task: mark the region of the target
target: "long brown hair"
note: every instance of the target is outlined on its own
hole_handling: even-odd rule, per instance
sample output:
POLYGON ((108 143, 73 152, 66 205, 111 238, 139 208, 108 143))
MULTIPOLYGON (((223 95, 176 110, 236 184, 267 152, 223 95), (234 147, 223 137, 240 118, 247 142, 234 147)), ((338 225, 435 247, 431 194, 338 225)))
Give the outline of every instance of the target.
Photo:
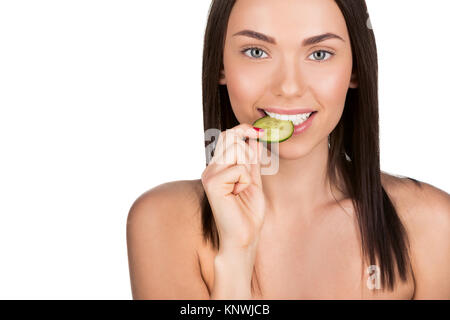
MULTIPOLYGON (((328 165, 328 173, 331 183, 337 185, 336 171, 342 176, 347 192, 354 204, 359 227, 363 257, 369 259, 370 265, 378 265, 380 269, 380 281, 383 288, 387 285, 389 290, 393 291, 395 283, 395 265, 402 280, 407 282, 407 271, 411 270, 410 259, 410 246, 408 236, 392 202, 381 183, 379 148, 378 77, 377 51, 374 33, 369 23, 368 11, 364 0, 335 0, 345 19, 351 41, 353 60, 353 67, 358 79, 358 88, 348 90, 344 109, 341 119, 330 135, 330 143, 328 165)), ((229 129, 239 124, 232 110, 226 86, 219 84, 220 72, 223 68, 223 52, 228 20, 236 0, 213 0, 211 4, 204 39, 202 81, 204 130, 216 128, 222 131, 229 129)), ((202 204, 202 225, 204 242, 210 241, 216 250, 220 246, 218 233, 208 199, 204 192, 202 204)), ((206 149, 208 141, 204 141, 206 149)))

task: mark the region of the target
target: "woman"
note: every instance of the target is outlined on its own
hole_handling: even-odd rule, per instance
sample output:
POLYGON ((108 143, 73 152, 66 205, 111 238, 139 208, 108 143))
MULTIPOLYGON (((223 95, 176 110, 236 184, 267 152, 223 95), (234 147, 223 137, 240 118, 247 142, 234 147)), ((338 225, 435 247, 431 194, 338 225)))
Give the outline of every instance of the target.
POLYGON ((129 263, 133 297, 137 299, 450 299, 450 240, 450 199, 447 193, 426 183, 380 172, 377 84, 377 59, 375 39, 368 20, 367 9, 363 0, 217 0, 212 3, 205 35, 203 66, 204 130, 217 129, 222 131, 200 180, 169 182, 153 188, 139 197, 130 209, 127 228, 129 263), (299 114, 294 133, 288 140, 273 145, 255 141, 262 133, 253 130, 251 124, 267 114, 275 118, 288 114, 299 114), (265 152, 278 162, 276 172, 262 174, 262 156, 265 152), (244 153, 245 162, 238 161, 244 153))

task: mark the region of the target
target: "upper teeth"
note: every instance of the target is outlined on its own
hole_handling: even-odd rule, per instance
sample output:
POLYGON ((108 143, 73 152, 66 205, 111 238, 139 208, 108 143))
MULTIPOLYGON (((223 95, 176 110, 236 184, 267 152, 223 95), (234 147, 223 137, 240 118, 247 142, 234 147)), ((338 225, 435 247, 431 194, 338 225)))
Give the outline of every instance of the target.
POLYGON ((279 114, 265 111, 270 117, 275 118, 279 120, 289 120, 293 122, 295 124, 293 125, 298 125, 307 120, 309 116, 310 116, 312 112, 308 113, 297 114, 293 115, 279 114))

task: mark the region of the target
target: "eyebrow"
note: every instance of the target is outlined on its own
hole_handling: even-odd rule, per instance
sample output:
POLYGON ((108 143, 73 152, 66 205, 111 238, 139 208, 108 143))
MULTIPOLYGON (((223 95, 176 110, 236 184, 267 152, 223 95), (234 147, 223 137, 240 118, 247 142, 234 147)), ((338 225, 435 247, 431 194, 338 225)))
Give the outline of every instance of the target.
MULTIPOLYGON (((337 39, 341 40, 345 42, 345 40, 341 37, 333 33, 326 33, 310 37, 303 40, 302 45, 305 46, 316 44, 329 39, 337 39)), ((232 36, 235 36, 240 35, 250 37, 259 40, 267 42, 272 44, 276 44, 276 40, 272 37, 252 30, 246 30, 248 29, 237 32, 232 36)))

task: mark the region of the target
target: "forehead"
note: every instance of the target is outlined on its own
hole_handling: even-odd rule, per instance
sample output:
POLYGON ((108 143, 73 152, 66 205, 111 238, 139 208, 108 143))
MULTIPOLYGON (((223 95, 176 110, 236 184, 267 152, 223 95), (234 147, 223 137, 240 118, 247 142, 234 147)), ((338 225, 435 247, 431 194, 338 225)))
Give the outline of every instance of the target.
POLYGON ((336 33, 345 39, 349 39, 345 20, 339 8, 334 0, 237 0, 230 15, 227 32, 227 39, 233 34, 244 29, 248 29, 260 32, 275 37, 277 43, 290 42, 294 40, 299 43, 303 38, 314 35, 330 32, 336 33))

